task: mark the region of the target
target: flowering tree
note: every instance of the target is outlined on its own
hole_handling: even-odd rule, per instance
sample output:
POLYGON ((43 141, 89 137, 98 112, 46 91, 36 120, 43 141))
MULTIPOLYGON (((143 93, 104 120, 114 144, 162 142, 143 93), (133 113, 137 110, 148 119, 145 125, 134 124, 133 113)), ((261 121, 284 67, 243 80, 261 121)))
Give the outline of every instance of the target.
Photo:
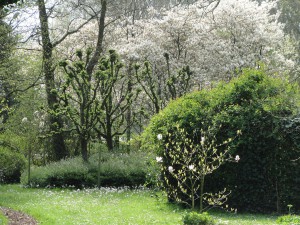
MULTIPOLYGON (((157 10, 154 3, 150 0, 147 7, 138 1, 133 1, 121 10, 117 10, 120 17, 116 17, 113 4, 109 3, 105 27, 106 31, 103 41, 102 49, 115 49, 128 64, 137 62, 143 65, 145 61, 149 62, 144 67, 145 74, 139 74, 140 82, 143 91, 136 103, 139 105, 143 102, 143 106, 151 115, 164 108, 169 101, 195 89, 201 89, 216 80, 227 80, 236 75, 241 68, 259 66, 258 62, 263 61, 271 69, 288 71, 295 66, 294 60, 288 60, 287 55, 293 55, 294 49, 289 39, 284 36, 283 27, 277 20, 279 13, 270 15, 270 10, 275 9, 277 1, 265 2, 260 5, 253 1, 248 0, 242 1, 235 0, 221 1, 211 1, 201 0, 188 5, 182 4, 176 4, 180 1, 172 1, 173 7, 157 10), (184 68, 189 68, 190 73, 186 73, 182 76, 178 76, 184 68), (142 16, 139 10, 143 7, 147 9, 142 16)), ((91 23, 66 40, 59 51, 73 55, 74 43, 79 43, 80 47, 97 45, 97 23, 91 23)))
POLYGON ((276 59, 288 65, 291 62, 285 62, 282 51, 284 51, 283 46, 285 42, 281 24, 277 23, 278 14, 269 15, 271 9, 276 7, 276 1, 272 2, 264 3, 260 6, 256 3, 252 1, 243 1, 231 0, 222 2, 216 7, 212 13, 209 9, 201 7, 204 1, 200 1, 187 7, 179 6, 167 11, 159 18, 145 21, 145 20, 136 21, 132 28, 133 37, 125 42, 119 42, 122 46, 122 52, 126 51, 127 55, 134 54, 141 59, 146 59, 156 65, 167 65, 164 61, 163 54, 168 53, 170 57, 170 62, 171 68, 179 68, 187 64, 195 71, 194 77, 194 81, 216 80, 231 76, 231 72, 238 68, 256 65, 257 61, 264 61, 271 65, 276 59), (144 27, 147 22, 147 29, 142 29, 139 27, 144 27), (145 48, 146 45, 151 46, 150 48, 145 48))
POLYGON ((188 83, 188 87, 184 93, 207 86, 213 81, 228 80, 237 75, 240 70, 245 67, 259 67, 259 62, 264 62, 271 71, 289 71, 294 68, 295 62, 288 58, 296 51, 291 44, 289 38, 284 36, 281 24, 277 22, 278 14, 270 15, 270 11, 276 7, 276 1, 259 4, 249 0, 242 1, 232 0, 228 1, 221 1, 217 6, 213 4, 205 8, 201 7, 204 1, 199 1, 186 7, 181 5, 162 12, 153 12, 155 16, 151 20, 145 19, 136 20, 133 24, 121 24, 112 31, 112 35, 116 37, 110 44, 127 60, 134 58, 137 61, 148 61, 150 75, 156 88, 151 92, 150 79, 141 79, 141 86, 148 87, 143 93, 148 96, 149 100, 153 99, 152 108, 157 108, 158 102, 161 109, 174 97, 169 93, 170 87, 170 74, 174 77, 178 70, 188 66, 192 72, 188 83), (132 35, 121 35, 124 28, 132 35))
MULTIPOLYGON (((205 177, 215 171, 224 163, 232 159, 230 152, 230 146, 227 145, 234 139, 230 138, 222 142, 217 141, 211 128, 206 131, 194 132, 192 135, 183 129, 177 126, 174 131, 163 138, 161 134, 158 135, 158 139, 162 140, 163 155, 155 159, 162 164, 162 174, 164 186, 167 190, 169 196, 177 201, 192 205, 191 206, 193 210, 195 206, 195 200, 199 199, 200 212, 203 212, 206 208, 202 207, 205 200, 209 206, 221 206, 227 199, 226 189, 216 194, 208 193, 204 193, 204 187, 205 177)), ((234 161, 238 162, 240 158, 237 154, 234 161)), ((237 135, 241 134, 241 132, 237 130, 237 135)))

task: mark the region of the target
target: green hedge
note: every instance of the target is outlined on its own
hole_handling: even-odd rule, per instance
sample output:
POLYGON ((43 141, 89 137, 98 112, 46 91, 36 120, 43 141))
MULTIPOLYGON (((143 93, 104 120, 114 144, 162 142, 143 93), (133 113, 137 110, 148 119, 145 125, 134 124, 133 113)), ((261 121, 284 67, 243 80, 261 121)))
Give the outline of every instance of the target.
POLYGON ((0 182, 3 183, 15 183, 20 182, 20 179, 21 173, 25 168, 26 165, 24 156, 16 151, 6 147, 0 146, 0 182))
MULTIPOLYGON (((57 162, 51 163, 43 167, 34 167, 31 171, 31 175, 30 184, 35 187, 64 187, 73 186, 78 188, 87 187, 95 187, 98 183, 98 162, 99 156, 96 154, 90 157, 88 163, 84 163, 80 157, 73 158, 57 162)), ((119 153, 111 153, 107 152, 105 153, 101 153, 100 168, 100 186, 111 186, 115 187, 126 186, 134 187, 146 184, 148 168, 148 156, 142 153, 137 152, 129 154, 119 153)), ((27 170, 22 175, 21 180, 22 184, 27 185, 27 170)))
MULTIPOLYGON (((281 78, 273 78, 266 75, 263 69, 258 70, 245 69, 241 75, 227 84, 223 83, 212 89, 193 93, 172 102, 157 115, 153 117, 143 136, 143 148, 155 151, 157 155, 163 156, 162 151, 167 151, 158 145, 157 137, 160 133, 164 137, 173 131, 175 126, 179 126, 192 134, 195 131, 214 127, 216 140, 225 140, 234 136, 238 130, 242 130, 242 135, 231 143, 232 155, 239 155, 241 159, 238 163, 228 163, 206 178, 205 188, 207 192, 213 192, 221 190, 226 187, 232 191, 228 203, 239 210, 256 211, 278 211, 287 204, 293 204, 298 211, 300 207, 300 164, 300 160, 293 161, 299 157, 299 131, 300 125, 299 120, 299 88, 297 84, 292 84, 281 78)), ((176 188, 177 182, 165 184, 166 188, 176 188)), ((164 159, 164 163, 169 161, 164 159)))

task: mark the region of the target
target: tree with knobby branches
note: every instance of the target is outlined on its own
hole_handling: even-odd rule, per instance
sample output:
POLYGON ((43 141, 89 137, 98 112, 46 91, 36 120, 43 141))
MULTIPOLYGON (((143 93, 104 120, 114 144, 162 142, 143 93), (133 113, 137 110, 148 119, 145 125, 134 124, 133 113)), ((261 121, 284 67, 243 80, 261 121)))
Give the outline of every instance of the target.
POLYGON ((87 73, 88 63, 92 53, 91 49, 88 49, 84 58, 82 51, 78 50, 77 53, 78 60, 73 62, 63 61, 60 64, 63 69, 65 74, 64 83, 60 90, 56 93, 60 101, 60 106, 57 112, 61 114, 67 115, 72 122, 79 138, 81 153, 84 161, 88 161, 88 143, 96 134, 105 140, 109 150, 113 150, 113 140, 119 136, 124 134, 130 124, 125 124, 126 112, 137 96, 138 92, 132 90, 133 81, 126 78, 124 71, 122 71, 123 66, 114 50, 109 50, 109 56, 101 58, 97 69, 92 73, 87 73))
POLYGON ((132 125, 136 113, 132 111, 129 120, 127 113, 131 110, 131 106, 138 96, 140 89, 134 87, 136 84, 130 72, 126 73, 122 68, 125 66, 121 63, 117 53, 113 50, 109 50, 109 57, 104 57, 100 60, 99 71, 102 75, 103 78, 100 83, 99 94, 101 105, 99 109, 100 114, 97 118, 98 124, 95 129, 99 137, 105 140, 109 150, 114 150, 114 138, 118 143, 119 136, 124 134, 132 125))

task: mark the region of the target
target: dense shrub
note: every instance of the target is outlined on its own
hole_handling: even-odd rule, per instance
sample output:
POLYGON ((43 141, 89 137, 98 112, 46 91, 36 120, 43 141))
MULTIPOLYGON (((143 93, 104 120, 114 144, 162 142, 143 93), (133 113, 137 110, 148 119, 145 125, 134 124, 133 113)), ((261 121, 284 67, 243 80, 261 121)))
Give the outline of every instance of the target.
POLYGON ((23 155, 7 147, 0 146, 0 182, 7 183, 15 183, 20 181, 20 177, 21 173, 25 168, 26 162, 25 164, 25 159, 23 155))
MULTIPOLYGON (((143 147, 155 151, 158 155, 163 156, 162 151, 172 151, 170 143, 168 149, 160 147, 168 144, 159 145, 156 135, 161 134, 165 137, 174 131, 174 127, 181 127, 192 134, 202 129, 214 129, 215 137, 220 141, 234 136, 237 130, 242 130, 242 135, 230 144, 232 155, 239 155, 241 159, 238 164, 234 163, 228 163, 222 166, 213 174, 207 177, 205 188, 207 192, 222 190, 225 186, 232 191, 229 202, 232 206, 240 210, 263 211, 280 211, 281 205, 292 204, 299 209, 300 205, 299 193, 300 189, 300 160, 296 160, 299 156, 299 115, 299 87, 283 79, 268 77, 263 70, 244 70, 240 77, 227 84, 220 84, 216 88, 193 93, 172 102, 162 111, 152 119, 144 134, 143 147)), ((167 184, 167 188, 176 188, 176 181, 167 184)), ((162 176, 168 176, 168 171, 163 171, 162 176)), ((163 164, 170 160, 165 158, 163 164)), ((162 142, 167 141, 163 138, 162 142)), ((195 140, 200 138, 196 136, 195 140)))
MULTIPOLYGON (((36 167, 32 168, 30 182, 32 186, 37 186, 41 187, 52 186, 60 187, 69 186, 74 186, 79 188, 83 187, 95 187, 98 183, 98 162, 99 156, 96 154, 91 156, 88 163, 84 163, 80 157, 73 158, 52 163, 42 167, 36 167)), ((116 187, 123 186, 129 186, 133 187, 145 184, 146 180, 146 176, 148 168, 147 163, 148 159, 146 155, 141 153, 133 153, 129 154, 113 153, 105 152, 107 153, 101 153, 100 168, 100 186, 112 186, 116 187)), ((27 184, 27 170, 22 175, 21 180, 23 184, 27 184)))
POLYGON ((201 214, 195 212, 191 212, 186 214, 183 216, 183 224, 186 225, 214 225, 215 223, 211 216, 207 213, 203 213, 201 214))

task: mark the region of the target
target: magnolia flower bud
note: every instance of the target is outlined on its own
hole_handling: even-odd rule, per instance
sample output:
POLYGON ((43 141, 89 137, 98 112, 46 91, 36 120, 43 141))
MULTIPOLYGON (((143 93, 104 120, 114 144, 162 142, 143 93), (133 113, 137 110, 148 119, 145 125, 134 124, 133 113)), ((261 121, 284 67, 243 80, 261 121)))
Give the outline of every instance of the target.
POLYGON ((158 134, 157 137, 158 140, 162 140, 162 134, 158 134))
POLYGON ((156 157, 156 161, 159 163, 163 162, 163 161, 162 157, 156 157))
POLYGON ((170 173, 174 172, 174 169, 171 165, 170 167, 169 165, 168 170, 170 173))
POLYGON ((194 171, 195 170, 195 166, 193 165, 189 165, 188 168, 189 170, 194 171))

